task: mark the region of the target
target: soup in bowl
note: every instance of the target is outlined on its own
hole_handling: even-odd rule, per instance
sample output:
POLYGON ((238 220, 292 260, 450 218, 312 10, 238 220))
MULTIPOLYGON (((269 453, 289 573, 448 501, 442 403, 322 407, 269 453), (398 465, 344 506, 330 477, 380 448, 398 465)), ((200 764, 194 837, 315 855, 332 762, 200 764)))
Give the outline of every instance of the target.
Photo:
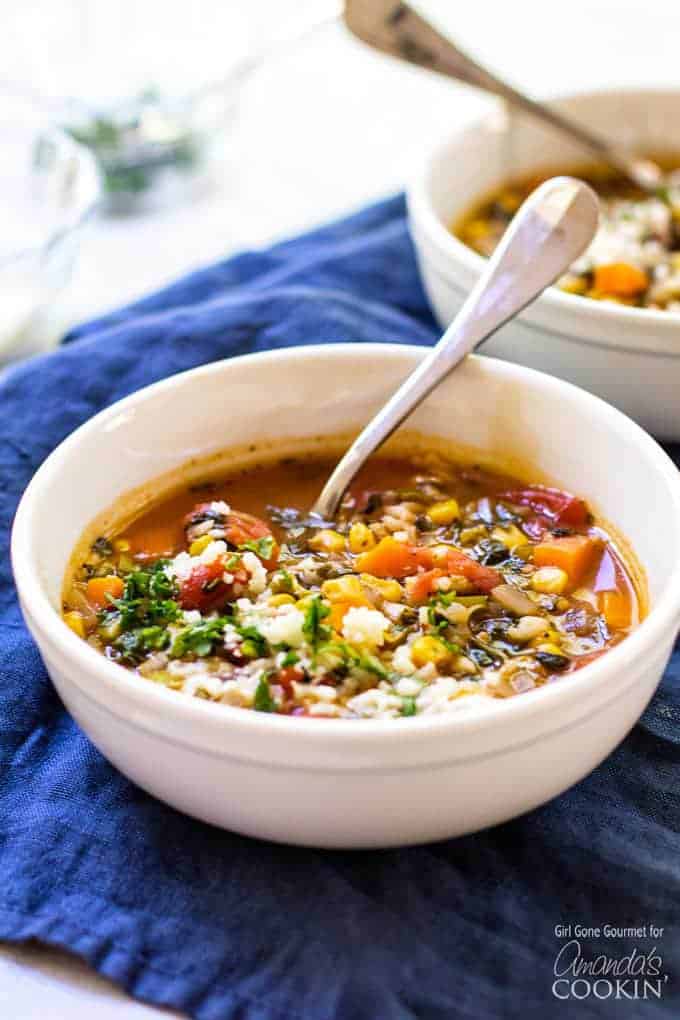
POLYGON ((107 408, 68 438, 39 469, 18 510, 11 551, 24 616, 65 705, 100 750, 133 781, 181 810, 218 825, 256 836, 316 846, 387 846, 443 838, 505 820, 552 797, 586 774, 623 738, 648 703, 670 654, 680 613, 680 483, 674 466, 654 441, 620 413, 574 387, 526 369, 485 358, 470 358, 433 393, 353 486, 336 521, 309 520, 308 510, 332 461, 424 355, 422 349, 383 345, 328 345, 238 358, 175 376, 107 408))
MULTIPOLYGON (((169 494, 161 484, 150 507, 128 521, 135 503, 125 496, 110 515, 120 523, 104 535, 92 524, 76 549, 66 579, 61 611, 67 624, 96 650, 150 681, 187 695, 257 711, 310 718, 391 719, 489 706, 492 700, 525 694, 571 674, 621 641, 638 622, 646 599, 640 570, 581 498, 552 487, 531 485, 474 464, 456 463, 439 444, 420 438, 411 454, 403 438, 404 455, 369 460, 346 494, 335 520, 325 521, 307 511, 335 464, 320 449, 311 457, 289 456, 214 476, 183 484, 181 468, 169 494)), ((227 452, 219 458, 225 464, 238 460, 227 452)))

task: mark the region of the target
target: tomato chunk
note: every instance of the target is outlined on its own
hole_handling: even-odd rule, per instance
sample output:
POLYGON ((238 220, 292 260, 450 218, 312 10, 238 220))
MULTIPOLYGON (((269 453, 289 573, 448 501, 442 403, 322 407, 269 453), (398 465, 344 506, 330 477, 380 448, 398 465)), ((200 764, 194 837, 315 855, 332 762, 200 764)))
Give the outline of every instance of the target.
POLYGON ((292 699, 295 695, 293 684, 302 682, 305 677, 304 671, 298 667, 293 666, 281 668, 272 679, 273 683, 282 686, 287 697, 292 699))
POLYGON ((446 575, 461 575, 483 593, 489 591, 503 580, 496 570, 482 565, 461 551, 451 547, 420 547, 388 537, 384 538, 371 550, 357 557, 356 564, 358 570, 379 577, 405 578, 424 570, 430 575, 427 581, 423 581, 421 586, 415 585, 416 593, 424 595, 427 585, 446 575))
POLYGON ((438 567, 417 575, 413 577, 407 582, 409 599, 412 603, 419 604, 425 602, 436 587, 436 582, 441 578, 446 576, 446 571, 438 567))
POLYGON ((185 517, 183 523, 188 539, 192 538, 190 529, 206 521, 214 522, 214 529, 218 532, 223 531, 225 540, 237 549, 250 542, 255 546, 251 551, 258 555, 266 569, 273 569, 278 561, 279 547, 268 525, 259 518, 244 512, 230 510, 226 515, 214 509, 212 503, 199 503, 185 517), (263 543, 258 551, 258 541, 263 539, 272 541, 263 543), (270 552, 265 556, 265 549, 270 552))
POLYGON ((266 569, 270 570, 276 566, 279 556, 279 546, 273 538, 272 532, 266 523, 256 517, 243 512, 231 511, 228 516, 225 532, 227 541, 238 548, 250 542, 257 544, 258 540, 265 539, 271 539, 271 550, 268 557, 255 549, 251 550, 258 555, 266 569))
POLYGON ((248 573, 241 567, 229 572, 234 580, 230 582, 224 581, 225 567, 221 559, 210 563, 197 565, 182 583, 180 589, 179 602, 183 609, 205 612, 216 609, 242 595, 248 580, 248 573))
POLYGON ((479 591, 486 593, 504 581, 502 575, 497 571, 478 562, 459 550, 453 548, 447 551, 445 563, 447 573, 451 575, 459 575, 464 577, 479 591))
POLYGON ((546 517, 556 524, 569 525, 577 527, 586 525, 588 521, 588 511, 586 503, 581 499, 567 492, 554 488, 538 486, 529 488, 502 493, 499 498, 514 504, 528 506, 536 513, 546 517))

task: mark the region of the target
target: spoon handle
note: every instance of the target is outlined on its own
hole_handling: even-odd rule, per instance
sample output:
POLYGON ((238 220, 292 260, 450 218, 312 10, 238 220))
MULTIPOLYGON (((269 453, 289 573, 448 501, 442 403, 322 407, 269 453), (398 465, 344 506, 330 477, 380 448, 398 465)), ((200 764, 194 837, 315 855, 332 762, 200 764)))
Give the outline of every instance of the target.
POLYGON ((661 178, 659 168, 649 161, 634 156, 624 147, 611 142, 516 89, 469 56, 402 0, 346 0, 344 18, 349 29, 358 37, 375 48, 405 61, 463 82, 500 97, 572 138, 590 151, 598 158, 616 169, 630 181, 645 190, 652 190, 659 185, 661 178))
POLYGON ((598 200, 593 191, 584 183, 568 177, 558 177, 545 182, 524 202, 455 319, 436 345, 360 434, 333 471, 313 509, 325 519, 332 519, 347 487, 363 463, 396 429, 461 360, 533 300, 562 274, 592 239, 598 223, 598 200))

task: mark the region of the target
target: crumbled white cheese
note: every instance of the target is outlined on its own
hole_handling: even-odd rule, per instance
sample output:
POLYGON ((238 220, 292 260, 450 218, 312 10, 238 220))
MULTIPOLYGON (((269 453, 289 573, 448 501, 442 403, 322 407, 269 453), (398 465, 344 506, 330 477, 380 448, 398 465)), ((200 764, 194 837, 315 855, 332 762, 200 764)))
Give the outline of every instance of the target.
POLYGON ((306 696, 311 697, 326 703, 335 701, 337 696, 337 692, 335 688, 329 685, 319 684, 308 688, 305 692, 306 696))
POLYGON ((420 693, 422 686, 417 680, 411 677, 402 677, 395 685, 395 690, 398 695, 402 697, 415 697, 420 693))
POLYGON ((230 512, 230 507, 223 501, 212 501, 210 504, 210 510, 215 513, 220 515, 227 516, 230 512))
POLYGON ((200 553, 198 558, 202 564, 210 564, 223 557, 227 551, 227 547, 225 542, 220 540, 213 541, 200 553))
POLYGON ((411 658, 409 645, 403 644, 398 647, 395 651, 392 658, 392 669, 399 674, 411 675, 416 672, 416 667, 411 658))
POLYGON ((416 700, 418 713, 424 713, 435 714, 469 709, 475 707, 489 707, 494 699, 483 693, 480 689, 479 685, 467 680, 457 681, 451 677, 439 677, 436 681, 423 688, 416 700))
POLYGON ((389 628, 389 621, 380 611, 363 607, 352 607, 344 614, 342 632, 346 640, 354 644, 365 644, 375 646, 383 645, 385 631, 389 628))
POLYGON ((179 552, 166 566, 165 571, 168 576, 176 579, 181 582, 187 579, 191 573, 195 564, 195 560, 186 552, 179 552))
POLYGON ((199 624, 203 618, 199 610, 185 610, 183 613, 183 619, 186 624, 189 625, 199 624))
POLYGON ((320 716, 324 717, 329 716, 336 716, 340 714, 340 710, 338 706, 333 704, 329 704, 324 702, 318 702, 308 707, 308 714, 312 716, 320 716))
POLYGON ((347 706, 352 712, 364 717, 375 717, 390 718, 402 714, 403 703, 400 697, 389 693, 379 688, 374 688, 366 691, 352 698, 347 702, 347 706))
POLYGON ((265 590, 267 583, 267 573, 260 560, 254 553, 248 551, 243 553, 242 560, 244 566, 250 575, 251 579, 249 585, 250 592, 255 595, 260 594, 265 590))
POLYGON ((259 627, 262 634, 271 645, 286 644, 296 648, 304 642, 304 636, 302 628, 304 623, 304 614, 293 606, 281 606, 280 610, 287 610, 259 623, 259 627))

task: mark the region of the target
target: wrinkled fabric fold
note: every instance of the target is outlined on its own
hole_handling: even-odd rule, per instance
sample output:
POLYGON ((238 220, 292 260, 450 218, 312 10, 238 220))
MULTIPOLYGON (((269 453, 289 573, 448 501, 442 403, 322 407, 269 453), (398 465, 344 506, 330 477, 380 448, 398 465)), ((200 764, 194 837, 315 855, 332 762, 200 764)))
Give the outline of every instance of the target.
MULTIPOLYGON (((531 1017, 677 1017, 680 1003, 680 936, 677 925, 680 884, 680 656, 676 653, 654 700, 633 732, 593 774, 547 806, 490 831, 425 847, 377 852, 314 852, 257 842, 190 820, 133 786, 103 759, 64 711, 21 620, 6 555, 0 564, 0 937, 17 941, 34 938, 70 949, 140 999, 176 1008, 202 1020, 434 1020, 531 1017), (584 957, 619 957, 656 948, 665 980, 660 997, 558 999, 553 990, 555 960, 565 940, 554 929, 565 924, 615 928, 654 924, 665 931, 658 939, 603 936, 582 941, 584 957)), ((15 507, 33 472, 60 441, 92 414, 132 391, 173 373, 226 357, 291 345, 341 341, 431 344, 438 334, 419 280, 400 195, 263 252, 247 252, 197 271, 157 293, 72 330, 60 350, 9 370, 0 384, 0 527, 5 551, 15 507)))

